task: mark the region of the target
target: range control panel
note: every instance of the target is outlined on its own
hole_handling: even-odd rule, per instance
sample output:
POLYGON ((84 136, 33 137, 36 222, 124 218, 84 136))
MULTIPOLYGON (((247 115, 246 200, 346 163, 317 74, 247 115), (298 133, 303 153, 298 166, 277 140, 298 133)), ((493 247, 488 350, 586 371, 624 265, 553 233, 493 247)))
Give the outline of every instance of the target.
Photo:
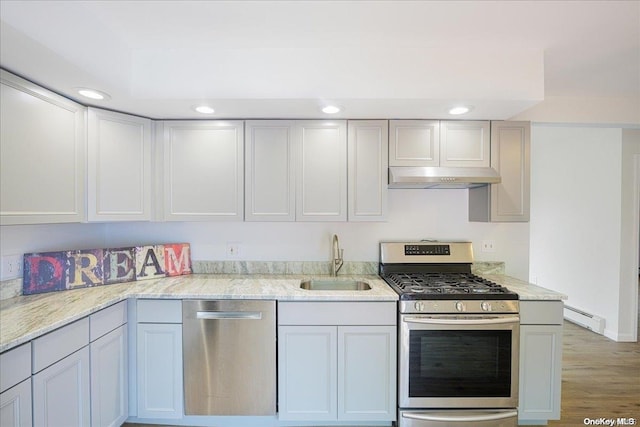
POLYGON ((413 244, 409 245, 404 245, 404 255, 416 255, 420 256, 429 255, 435 255, 439 256, 451 254, 450 250, 450 246, 446 244, 413 244))

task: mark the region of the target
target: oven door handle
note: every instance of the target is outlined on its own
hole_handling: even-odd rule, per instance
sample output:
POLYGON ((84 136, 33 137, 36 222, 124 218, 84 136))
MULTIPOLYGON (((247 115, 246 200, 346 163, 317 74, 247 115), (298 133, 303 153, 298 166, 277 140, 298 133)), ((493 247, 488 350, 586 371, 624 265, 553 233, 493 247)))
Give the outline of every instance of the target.
POLYGON ((468 319, 450 318, 427 317, 423 316, 404 316, 403 321, 407 323, 429 324, 442 325, 477 325, 500 324, 518 323, 520 319, 516 316, 489 318, 468 319))
POLYGON ((517 411, 512 410, 506 411, 492 412, 480 415, 476 414, 470 415, 450 415, 440 412, 431 414, 427 413, 418 413, 406 412, 402 414, 402 417, 412 419, 427 421, 444 422, 475 422, 499 420, 518 416, 517 415, 517 411))

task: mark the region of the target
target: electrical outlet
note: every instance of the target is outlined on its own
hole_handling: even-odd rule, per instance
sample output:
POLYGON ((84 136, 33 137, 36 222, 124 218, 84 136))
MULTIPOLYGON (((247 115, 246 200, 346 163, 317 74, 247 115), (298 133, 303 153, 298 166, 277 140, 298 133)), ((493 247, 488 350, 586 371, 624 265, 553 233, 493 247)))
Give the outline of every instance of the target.
POLYGON ((492 240, 486 240, 482 241, 482 252, 495 252, 495 242, 492 240))
POLYGON ((240 254, 241 245, 237 242, 227 242, 227 246, 226 253, 228 258, 239 258, 240 254))
POLYGON ((6 280, 18 278, 22 276, 22 255, 7 255, 1 257, 1 265, 0 280, 6 280))

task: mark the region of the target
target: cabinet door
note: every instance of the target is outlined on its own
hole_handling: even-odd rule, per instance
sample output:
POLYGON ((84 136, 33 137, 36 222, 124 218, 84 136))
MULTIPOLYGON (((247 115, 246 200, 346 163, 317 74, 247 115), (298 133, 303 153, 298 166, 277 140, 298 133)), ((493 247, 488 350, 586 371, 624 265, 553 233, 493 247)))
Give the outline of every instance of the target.
POLYGON ((33 421, 35 426, 49 426, 82 427, 90 425, 90 388, 89 347, 86 346, 33 376, 33 421))
POLYGON ((388 175, 388 122, 384 119, 374 121, 348 121, 348 221, 386 221, 387 209, 388 175))
POLYGON ((85 155, 86 145, 85 122, 86 108, 0 69, 1 82, 0 105, 0 209, 0 225, 50 223, 80 222, 85 219, 85 155))
POLYGON ((180 221, 215 220, 243 220, 243 189, 244 185, 243 158, 244 148, 243 123, 239 121, 205 121, 201 122, 183 121, 162 122, 160 131, 163 136, 164 178, 164 219, 180 221))
POLYGON ((501 183, 469 189, 469 220, 487 222, 529 222, 530 212, 530 122, 505 122, 491 122, 491 166, 501 175, 501 183))
POLYGON ((137 333, 137 385, 138 399, 137 406, 139 418, 181 418, 183 414, 182 348, 182 324, 138 324, 137 333))
POLYGON ((330 420, 337 420, 337 368, 336 364, 337 326, 279 326, 278 331, 278 384, 279 420, 311 420, 315 421, 330 420))
POLYGON ((440 166, 445 167, 490 167, 490 162, 491 147, 490 142, 490 122, 486 121, 440 121, 440 166))
POLYGON ((91 343, 90 347, 91 359, 91 427, 117 427, 122 425, 128 416, 128 381, 127 358, 127 340, 126 325, 123 325, 91 343))
POLYGON ((142 118, 93 108, 88 108, 88 221, 131 221, 151 219, 151 155, 151 120, 142 118))
POLYGON ((0 394, 0 426, 5 427, 32 427, 32 406, 31 383, 31 379, 28 379, 5 391, 0 394))
POLYGON ((440 123, 437 121, 423 120, 390 120, 389 125, 389 166, 438 166, 440 161, 440 123))
POLYGON ((265 121, 246 121, 246 142, 245 146, 246 156, 245 165, 246 169, 245 180, 245 221, 295 221, 295 180, 293 163, 293 122, 281 120, 265 121))
POLYGON ((494 222, 501 221, 524 222, 529 221, 530 179, 530 122, 505 122, 492 122, 492 135, 491 139, 492 153, 492 167, 498 171, 502 179, 502 183, 491 185, 491 217, 494 222))
POLYGON ((560 419, 561 387, 562 326, 550 325, 522 325, 520 331, 520 364, 519 403, 518 416, 519 420, 539 420, 560 419))
POLYGON ((338 331, 338 418, 343 420, 364 421, 391 421, 396 419, 396 326, 339 326, 338 331))
POLYGON ((297 121, 296 126, 296 220, 301 221, 346 221, 347 217, 347 144, 346 121, 297 121))

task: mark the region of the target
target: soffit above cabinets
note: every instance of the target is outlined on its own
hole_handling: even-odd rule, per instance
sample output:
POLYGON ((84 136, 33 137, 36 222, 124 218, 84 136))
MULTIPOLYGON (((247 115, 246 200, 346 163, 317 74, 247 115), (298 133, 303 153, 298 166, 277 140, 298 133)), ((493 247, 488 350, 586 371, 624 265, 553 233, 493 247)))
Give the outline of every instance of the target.
POLYGON ((192 106, 206 102, 216 109, 215 118, 319 118, 321 107, 330 102, 343 108, 334 118, 451 118, 446 111, 455 104, 473 105, 473 110, 460 119, 507 119, 542 101, 547 96, 638 96, 640 6, 635 2, 586 2, 306 1, 212 1, 208 2, 146 1, 91 2, 87 1, 6 1, 0 3, 1 33, 0 66, 69 97, 79 99, 73 88, 91 87, 110 93, 111 99, 96 106, 154 118, 200 118, 192 106))

